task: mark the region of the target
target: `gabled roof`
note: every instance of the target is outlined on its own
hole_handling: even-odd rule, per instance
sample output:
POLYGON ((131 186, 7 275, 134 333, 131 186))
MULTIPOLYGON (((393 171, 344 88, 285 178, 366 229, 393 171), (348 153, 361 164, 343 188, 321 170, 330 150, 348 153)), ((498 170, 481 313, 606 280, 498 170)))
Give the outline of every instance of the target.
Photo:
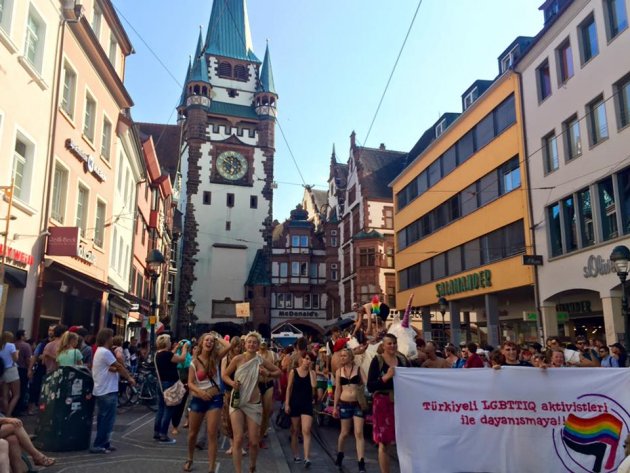
POLYGON ((212 7, 206 38, 206 53, 213 55, 260 63, 259 59, 254 55, 247 11, 246 0, 214 0, 212 7))
POLYGON ((268 259, 263 249, 258 249, 247 279, 245 286, 256 286, 265 285, 263 286, 271 285, 271 280, 269 276, 268 265, 268 259))
POLYGON ((267 92, 277 94, 275 88, 270 56, 268 43, 267 45, 264 58, 260 74, 260 85, 259 90, 263 92, 267 92))
POLYGON ((169 174, 172 182, 176 182, 179 162, 180 140, 180 127, 177 125, 170 125, 147 123, 136 123, 139 130, 141 140, 144 141, 146 137, 151 136, 153 140, 158 160, 163 171, 169 174))
POLYGON ((355 162, 357 163, 358 177, 360 181, 363 195, 368 198, 383 199, 393 199, 392 191, 388 184, 404 169, 407 153, 382 149, 378 149, 361 147, 357 147, 355 151, 355 162))
POLYGON ((323 205, 327 203, 327 199, 328 195, 327 191, 311 189, 311 193, 313 200, 314 203, 317 208, 318 211, 321 211, 323 205))

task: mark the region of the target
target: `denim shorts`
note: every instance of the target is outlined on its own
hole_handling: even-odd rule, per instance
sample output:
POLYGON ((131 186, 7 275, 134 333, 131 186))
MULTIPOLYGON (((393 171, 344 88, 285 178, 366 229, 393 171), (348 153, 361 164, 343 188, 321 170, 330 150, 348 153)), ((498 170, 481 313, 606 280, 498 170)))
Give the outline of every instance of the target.
POLYGON ((210 400, 206 400, 193 396, 192 397, 189 407, 192 412, 205 413, 210 410, 215 409, 222 409, 224 401, 224 394, 220 394, 215 396, 210 400))
POLYGON ((364 416, 363 412, 358 402, 339 402, 339 413, 340 419, 351 419, 355 417, 363 418, 364 416))

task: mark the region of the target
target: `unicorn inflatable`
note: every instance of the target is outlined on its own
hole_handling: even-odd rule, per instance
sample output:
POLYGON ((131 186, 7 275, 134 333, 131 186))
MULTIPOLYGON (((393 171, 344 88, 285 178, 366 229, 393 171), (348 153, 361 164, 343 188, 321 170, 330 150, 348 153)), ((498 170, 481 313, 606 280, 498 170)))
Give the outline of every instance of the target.
MULTIPOLYGON (((410 296, 402 321, 397 313, 392 323, 387 332, 396 336, 398 343, 398 351, 405 355, 409 359, 416 359, 418 355, 415 341, 416 333, 410 325, 410 317, 413 294, 410 296)), ((355 361, 363 370, 367 375, 372 360, 376 355, 381 342, 374 343, 369 343, 364 353, 355 356, 355 361)), ((359 347, 359 343, 354 336, 348 341, 347 346, 352 349, 359 347)))

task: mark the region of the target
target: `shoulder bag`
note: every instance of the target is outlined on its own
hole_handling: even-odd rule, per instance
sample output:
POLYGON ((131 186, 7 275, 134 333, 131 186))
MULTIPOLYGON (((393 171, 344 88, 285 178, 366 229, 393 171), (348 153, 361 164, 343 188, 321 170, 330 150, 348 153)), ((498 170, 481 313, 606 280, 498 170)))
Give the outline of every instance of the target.
MULTIPOLYGON (((199 358, 199 361, 204 368, 206 372, 207 377, 211 384, 211 386, 201 390, 205 393, 212 398, 216 396, 222 394, 220 389, 215 382, 208 369, 199 358)), ((196 373, 195 375, 196 379, 198 380, 196 373)), ((195 369, 196 372, 196 366, 195 369)))
POLYGON ((179 379, 170 387, 165 390, 163 389, 156 360, 158 355, 154 356, 154 364, 156 369, 156 373, 158 378, 158 382, 163 395, 165 405, 169 407, 179 405, 183 399, 186 393, 186 389, 183 383, 179 379))

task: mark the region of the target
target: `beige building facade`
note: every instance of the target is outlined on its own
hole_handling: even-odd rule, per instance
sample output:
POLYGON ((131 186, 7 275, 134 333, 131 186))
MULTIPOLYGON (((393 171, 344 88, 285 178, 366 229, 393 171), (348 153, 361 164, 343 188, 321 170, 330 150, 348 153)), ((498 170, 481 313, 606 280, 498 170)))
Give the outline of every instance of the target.
POLYGON ((604 339, 610 344, 622 339, 623 325, 620 284, 609 260, 612 249, 619 244, 630 245, 630 112, 630 32, 627 27, 630 4, 627 0, 576 0, 547 2, 543 6, 546 24, 529 51, 515 67, 522 77, 523 99, 535 247, 535 253, 543 256, 543 265, 538 268, 538 288, 544 328, 547 336, 568 336, 584 335, 604 339))

